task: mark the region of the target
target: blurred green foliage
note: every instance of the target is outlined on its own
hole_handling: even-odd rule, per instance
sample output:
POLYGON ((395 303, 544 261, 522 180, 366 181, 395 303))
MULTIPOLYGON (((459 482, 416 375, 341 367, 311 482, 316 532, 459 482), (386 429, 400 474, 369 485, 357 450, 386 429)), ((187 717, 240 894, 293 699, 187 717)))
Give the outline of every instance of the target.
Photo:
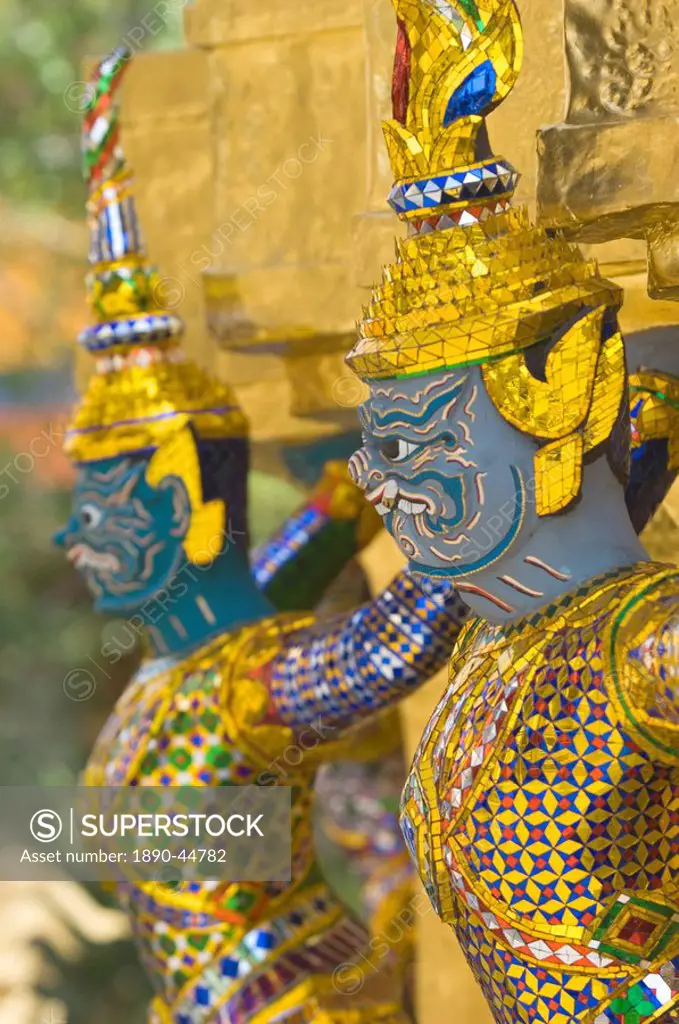
POLYGON ((61 214, 81 216, 83 197, 81 178, 79 138, 83 96, 80 84, 85 60, 108 52, 123 44, 132 50, 162 48, 180 44, 182 14, 188 0, 76 0, 60 3, 48 0, 0 0, 0 194, 6 200, 24 205, 45 204, 61 214))
MULTIPOLYGON (((3 490, 9 488, 0 503, 0 785, 69 785, 76 780, 94 739, 134 667, 134 658, 123 659, 113 667, 101 657, 102 620, 91 611, 91 601, 77 574, 66 565, 64 553, 53 546, 51 537, 69 514, 70 493, 42 488, 34 474, 17 475, 12 452, 0 450, 3 490), (74 667, 92 671, 94 691, 88 700, 71 700, 65 680, 74 667)), ((53 985, 47 995, 61 999, 67 1005, 69 1024, 116 1024, 123 1019, 129 1024, 143 1024, 149 988, 131 941, 96 946, 80 936, 82 954, 76 959, 64 959, 58 950, 45 946, 42 954, 55 970, 53 985)), ((97 892, 97 898, 109 904, 110 898, 97 892)))
POLYGON ((248 480, 248 490, 250 537, 251 549, 256 548, 272 536, 304 500, 305 492, 297 486, 275 476, 251 469, 248 480))
POLYGON ((148 1018, 147 1007, 152 995, 148 981, 138 961, 136 950, 130 941, 119 941, 98 945, 81 938, 84 950, 77 960, 63 958, 51 947, 42 943, 38 945, 50 969, 59 980, 42 992, 51 999, 56 999, 67 1007, 68 1024, 141 1024, 146 1024, 148 1018))
MULTIPOLYGON (((77 574, 68 568, 63 553, 52 546, 52 535, 68 514, 71 495, 42 488, 35 474, 2 480, 10 487, 0 503, 0 784, 67 784, 76 780, 96 735, 133 669, 135 658, 123 659, 113 668, 100 657, 102 627, 107 626, 92 611, 90 598, 77 574), (92 671, 95 688, 90 700, 70 700, 64 680, 75 667, 92 671)), ((72 0, 62 4, 47 0, 0 0, 0 197, 12 207, 49 209, 66 217, 83 217, 80 133, 83 99, 82 83, 86 58, 99 56, 123 44, 133 51, 180 44, 183 0, 160 4, 152 0, 72 0)), ((43 948, 44 959, 55 968, 50 994, 64 1001, 70 1024, 119 1024, 144 1024, 149 996, 148 984, 130 940, 99 946, 80 937, 81 956, 64 959, 56 948, 43 948)), ((0 468, 13 464, 14 453, 0 450, 0 468)), ((111 898, 96 893, 102 903, 111 898)), ((0 398, 6 399, 6 380, 0 398)))

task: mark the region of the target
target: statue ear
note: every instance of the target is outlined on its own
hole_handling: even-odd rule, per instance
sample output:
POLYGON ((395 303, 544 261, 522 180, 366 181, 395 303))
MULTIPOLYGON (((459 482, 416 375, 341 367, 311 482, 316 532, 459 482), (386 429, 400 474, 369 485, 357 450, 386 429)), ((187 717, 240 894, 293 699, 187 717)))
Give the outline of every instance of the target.
POLYGON ((223 501, 215 500, 204 503, 200 467, 196 442, 187 417, 178 426, 161 444, 152 457, 146 470, 146 479, 149 485, 158 488, 163 481, 174 478, 182 482, 190 504, 190 522, 183 544, 188 558, 193 564, 204 565, 210 564, 223 549, 226 520, 226 508, 223 501))
POLYGON ((190 499, 184 481, 176 475, 169 475, 162 478, 156 488, 154 484, 154 493, 158 495, 158 500, 166 500, 167 492, 171 492, 172 506, 171 522, 168 531, 170 537, 183 539, 189 534, 192 511, 190 499))

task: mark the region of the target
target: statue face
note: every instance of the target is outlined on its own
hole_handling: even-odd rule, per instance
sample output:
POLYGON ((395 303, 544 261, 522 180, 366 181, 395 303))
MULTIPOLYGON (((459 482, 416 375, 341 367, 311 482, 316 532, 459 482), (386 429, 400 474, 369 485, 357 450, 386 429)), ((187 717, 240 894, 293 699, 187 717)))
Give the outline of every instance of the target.
POLYGON ((189 529, 191 508, 187 490, 177 477, 165 477, 158 487, 151 487, 146 480, 147 459, 114 458, 90 464, 79 469, 74 495, 73 513, 66 527, 55 536, 55 543, 67 549, 68 558, 83 575, 94 598, 96 610, 111 613, 129 613, 140 608, 170 581, 184 560, 182 542, 189 529))
POLYGON ((535 443, 503 421, 486 393, 478 367, 406 380, 391 380, 372 384, 370 397, 360 409, 365 444, 350 459, 350 472, 384 519, 385 525, 414 569, 438 576, 456 577, 476 573, 494 564, 538 524, 533 499, 535 443))

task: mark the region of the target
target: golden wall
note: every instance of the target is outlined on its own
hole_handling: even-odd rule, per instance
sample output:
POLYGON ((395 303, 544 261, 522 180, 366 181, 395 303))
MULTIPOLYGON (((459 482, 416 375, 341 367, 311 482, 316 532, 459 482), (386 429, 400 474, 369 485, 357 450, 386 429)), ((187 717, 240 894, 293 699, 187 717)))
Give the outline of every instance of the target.
POLYGON ((537 191, 540 218, 560 227, 577 239, 592 244, 611 274, 618 273, 627 293, 622 327, 638 329, 653 323, 676 323, 674 302, 679 295, 679 186, 675 172, 679 143, 679 4, 674 0, 565 0, 565 52, 569 83, 563 120, 540 131, 538 145, 540 170, 537 191))
MULTIPOLYGON (((188 344, 195 356, 232 380, 252 420, 255 440, 261 444, 335 431, 351 419, 361 391, 340 363, 369 287, 390 255, 398 225, 384 203, 391 181, 379 123, 389 112, 395 22, 389 0, 198 0, 186 10, 186 49, 138 55, 125 81, 123 113, 125 144, 138 177, 139 206, 151 256, 164 273, 164 300, 177 306, 190 327, 188 344)), ((626 287, 629 297, 622 323, 627 329, 677 321, 672 298, 679 275, 674 243, 676 198, 679 0, 566 0, 565 8, 551 0, 518 0, 526 34, 526 62, 515 92, 488 124, 495 148, 523 173, 518 196, 546 221, 565 227, 592 248, 626 287), (652 302, 647 295, 647 252, 653 291, 663 298, 652 302)), ((454 1007, 455 1024, 488 1024, 488 1014, 452 937, 431 913, 420 919, 419 1024, 441 1024, 443 1007, 454 1007)), ((408 703, 404 717, 409 745, 413 747, 444 683, 440 677, 408 703)), ((366 557, 374 585, 388 581, 400 562, 392 541, 383 535, 366 557)))

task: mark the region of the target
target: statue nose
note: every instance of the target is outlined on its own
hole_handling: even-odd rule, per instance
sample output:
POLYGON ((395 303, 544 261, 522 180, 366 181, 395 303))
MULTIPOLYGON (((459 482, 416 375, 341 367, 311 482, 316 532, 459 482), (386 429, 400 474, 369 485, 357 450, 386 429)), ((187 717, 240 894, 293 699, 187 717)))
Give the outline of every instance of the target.
POLYGON ((69 546, 68 539, 75 531, 76 523, 72 520, 54 533, 52 537, 52 541, 55 546, 62 548, 69 546))
POLYGON ((63 548, 66 546, 66 539, 68 532, 68 527, 63 527, 54 533, 52 539, 53 543, 58 547, 63 548))

